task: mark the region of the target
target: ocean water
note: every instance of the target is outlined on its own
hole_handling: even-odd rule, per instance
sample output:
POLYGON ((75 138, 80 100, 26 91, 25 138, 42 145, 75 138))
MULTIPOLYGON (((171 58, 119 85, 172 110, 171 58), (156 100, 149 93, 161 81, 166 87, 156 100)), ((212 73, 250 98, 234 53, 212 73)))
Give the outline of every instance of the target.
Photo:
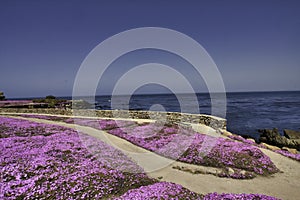
MULTIPOLYGON (((226 93, 227 110, 226 108, 227 129, 232 132, 237 134, 250 136, 255 138, 259 137, 258 129, 265 129, 278 128, 281 132, 285 129, 300 130, 300 91, 296 92, 252 92, 230 93, 226 93)), ((165 111, 180 112, 197 113, 194 106, 192 95, 187 94, 183 94, 178 98, 181 99, 180 103, 174 94, 152 94, 150 95, 117 96, 113 100, 114 104, 113 108, 127 108, 137 110, 159 110, 164 109, 165 111)), ((199 105, 200 114, 211 114, 211 98, 209 94, 204 94, 198 93, 197 97, 199 105)), ((95 99, 95 104, 97 109, 111 109, 111 96, 97 96, 95 99)), ((216 113, 214 114, 218 116, 220 114, 216 113)))

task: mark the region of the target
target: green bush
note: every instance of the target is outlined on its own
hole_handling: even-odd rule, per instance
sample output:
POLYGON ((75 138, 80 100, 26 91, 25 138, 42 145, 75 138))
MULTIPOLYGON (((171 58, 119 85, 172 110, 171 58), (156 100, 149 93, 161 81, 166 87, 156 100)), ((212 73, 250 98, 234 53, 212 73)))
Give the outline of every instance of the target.
POLYGON ((43 99, 34 99, 33 102, 38 103, 47 103, 49 108, 53 108, 64 102, 66 102, 66 100, 62 99, 56 99, 56 97, 52 95, 49 95, 47 96, 43 99))
POLYGON ((48 97, 47 95, 45 99, 56 99, 56 97, 52 95, 48 95, 48 97))
POLYGON ((5 98, 4 93, 0 91, 0 100, 5 100, 5 98))

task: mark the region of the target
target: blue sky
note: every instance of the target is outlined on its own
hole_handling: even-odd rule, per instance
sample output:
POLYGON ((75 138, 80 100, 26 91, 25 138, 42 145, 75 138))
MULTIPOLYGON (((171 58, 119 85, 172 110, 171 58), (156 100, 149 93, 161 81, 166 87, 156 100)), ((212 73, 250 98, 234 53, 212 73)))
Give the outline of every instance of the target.
MULTIPOLYGON (((77 72, 83 60, 94 47, 104 40, 113 35, 129 29, 149 26, 170 28, 190 36, 201 44, 211 56, 219 68, 227 91, 249 91, 300 90, 300 5, 299 1, 279 1, 275 0, 247 1, 141 1, 134 0, 106 1, 47 0, 35 1, 28 1, 0 0, 0 91, 4 91, 8 98, 45 96, 49 94, 60 96, 67 96, 72 94, 73 83, 77 72)), ((144 62, 157 61, 174 62, 175 58, 169 55, 155 51, 136 52, 136 58, 130 55, 126 58, 120 58, 104 79, 98 92, 102 94, 110 92, 116 77, 131 67, 127 64, 134 63, 138 59, 144 62)), ((207 90, 204 82, 195 77, 190 77, 191 82, 199 92, 207 90)), ((177 61, 177 68, 192 76, 192 72, 188 66, 180 61, 177 61)), ((157 92, 152 90, 148 88, 147 92, 157 92)))

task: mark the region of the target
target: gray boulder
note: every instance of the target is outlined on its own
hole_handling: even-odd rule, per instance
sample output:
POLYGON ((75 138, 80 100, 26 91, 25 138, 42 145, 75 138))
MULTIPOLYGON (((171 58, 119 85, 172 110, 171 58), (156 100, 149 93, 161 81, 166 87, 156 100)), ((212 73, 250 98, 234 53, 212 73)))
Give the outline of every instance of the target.
POLYGON ((261 133, 259 140, 261 142, 280 147, 280 148, 285 147, 294 148, 298 150, 300 150, 300 139, 290 139, 286 137, 280 135, 279 130, 275 128, 273 129, 263 129, 258 131, 261 133))
POLYGON ((72 109, 90 109, 94 108, 91 106, 93 105, 88 102, 84 100, 73 100, 71 101, 72 109))

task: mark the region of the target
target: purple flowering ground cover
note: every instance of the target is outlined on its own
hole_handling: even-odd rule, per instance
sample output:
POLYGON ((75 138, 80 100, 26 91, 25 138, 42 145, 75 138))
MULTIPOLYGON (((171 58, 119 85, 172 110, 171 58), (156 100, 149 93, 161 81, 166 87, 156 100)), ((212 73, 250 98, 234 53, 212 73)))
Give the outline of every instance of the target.
MULTIPOLYGON (((233 135, 231 136, 227 136, 230 138, 234 140, 242 142, 242 143, 249 144, 257 146, 261 148, 263 148, 267 149, 264 145, 258 144, 257 144, 254 142, 246 139, 241 136, 237 135, 233 135)), ((299 152, 298 154, 291 153, 286 150, 271 150, 282 155, 289 158, 293 159, 297 161, 300 161, 300 156, 299 152)))
POLYGON ((259 194, 238 194, 224 193, 220 194, 216 193, 211 193, 204 195, 199 194, 192 192, 185 188, 180 185, 172 183, 166 182, 161 182, 150 185, 141 187, 136 189, 132 189, 128 191, 124 194, 115 200, 146 200, 150 199, 167 200, 171 199, 173 200, 182 199, 189 200, 278 200, 277 198, 265 195, 259 194))
MULTIPOLYGON (((131 122, 118 120, 118 124, 118 126, 114 121, 102 120, 98 122, 88 120, 89 126, 94 128, 98 128, 99 130, 99 124, 100 122, 100 128, 105 129, 103 130, 108 130, 116 128, 119 128, 119 125, 123 123, 129 125, 133 125, 131 124, 135 122, 131 122), (107 124, 111 124, 108 127, 107 124)), ((74 117, 73 119, 69 117, 62 117, 47 115, 46 115, 24 114, 26 115, 20 115, 20 116, 28 118, 35 118, 49 120, 56 121, 60 121, 70 123, 74 123, 74 117)), ((228 136, 230 139, 238 141, 243 143, 262 148, 267 148, 263 145, 259 145, 254 142, 246 139, 241 136, 237 135, 233 134, 235 135, 228 136)), ((274 152, 278 153, 286 157, 293 159, 297 161, 300 161, 300 154, 294 154, 289 152, 285 150, 275 150, 274 152)), ((235 178, 251 178, 255 176, 251 173, 247 173, 247 175, 243 175, 237 171, 240 169, 236 169, 237 173, 230 175, 230 177, 235 178)), ((87 119, 77 118, 76 123, 83 125, 88 125, 83 121, 87 119)), ((225 171, 225 173, 220 174, 221 177, 228 177, 228 175, 225 171)))
POLYGON ((80 136, 90 148, 96 148, 98 152, 95 154, 90 154, 81 143, 77 131, 59 126, 32 122, 24 120, 2 117, 0 115, 0 199, 114 199, 122 199, 126 200, 133 199, 200 199, 257 199, 276 200, 276 198, 258 194, 219 194, 215 193, 204 195, 193 192, 175 183, 159 182, 148 177, 139 166, 134 163, 127 157, 119 151, 109 146, 86 135, 80 136), (125 171, 128 170, 134 170, 139 173, 132 174, 125 171))
MULTIPOLYGON (((137 125, 137 122, 126 121, 83 119, 77 119, 76 124, 87 126, 102 130, 107 130, 109 133, 127 140, 134 144, 167 157, 184 162, 199 165, 223 168, 223 173, 219 174, 220 177, 228 177, 240 179, 252 178, 258 175, 268 175, 273 174, 279 171, 269 158, 259 149, 253 145, 222 138, 216 138, 203 134, 197 133, 191 129, 179 127, 179 125, 169 124, 162 126, 160 124, 152 123, 144 123, 137 125), (213 146, 207 154, 203 154, 203 144, 208 140, 213 140, 213 146), (233 169, 235 173, 228 173, 228 167, 233 169)), ((68 123, 73 123, 74 119, 68 119, 64 121, 68 123)))
MULTIPOLYGON (((153 123, 145 123, 139 124, 133 121, 115 120, 100 120, 84 118, 63 118, 59 120, 69 123, 73 123, 98 129, 108 131, 109 133, 127 140, 134 144, 167 157, 184 162, 194 164, 222 168, 222 172, 217 175, 223 177, 227 177, 239 179, 244 179, 253 178, 257 175, 267 175, 275 173, 279 171, 269 158, 249 141, 249 143, 238 142, 222 138, 214 138, 203 134, 197 133, 191 129, 179 127, 178 125, 170 124, 164 125, 153 123), (214 140, 213 148, 209 152, 204 154, 202 145, 208 140, 214 140)), ((42 118, 51 120, 53 116, 42 116, 42 118)), ((41 117, 40 115, 29 115, 29 117, 41 117)))
POLYGON ((276 150, 274 151, 280 154, 293 159, 297 161, 300 161, 300 154, 294 154, 289 152, 285 150, 276 150))
POLYGON ((258 148, 245 144, 222 138, 216 138, 203 134, 197 133, 189 129, 183 129, 175 126, 169 127, 165 127, 156 134, 150 131, 156 129, 156 124, 148 124, 137 128, 137 130, 126 130, 119 128, 108 131, 110 133, 126 139, 137 145, 167 157, 192 164, 223 168, 230 167, 239 170, 246 170, 246 173, 236 173, 228 175, 233 178, 248 178, 254 176, 253 171, 255 174, 266 175, 276 173, 278 170, 269 157, 262 153, 258 148), (208 144, 207 141, 213 141, 211 149, 206 154, 204 145, 208 144), (178 151, 178 149, 185 150, 183 151, 178 151))
POLYGON ((265 195, 259 194, 227 194, 225 193, 221 194, 215 193, 211 193, 204 196, 203 200, 238 200, 278 200, 277 198, 265 195))
POLYGON ((27 118, 33 118, 42 119, 56 121, 62 121, 70 117, 63 117, 51 115, 45 115, 29 114, 20 114, 22 115, 17 115, 19 116, 27 118))
POLYGON ((153 199, 185 199, 190 200, 203 199, 203 195, 197 194, 188 190, 180 185, 172 183, 166 182, 161 182, 146 186, 143 186, 139 188, 130 190, 115 200, 127 200, 132 199, 136 200, 153 199))
POLYGON ((90 140, 90 145, 95 145, 99 154, 90 154, 81 143, 77 133, 73 130, 58 126, 31 122, 23 120, 0 117, 0 130, 1 134, 0 145, 0 199, 38 199, 42 198, 47 199, 76 199, 80 198, 89 199, 98 199, 118 196, 129 189, 136 188, 142 185, 154 184, 156 181, 147 177, 141 168, 119 151, 109 146, 102 142, 86 136, 85 140, 90 140), (126 173, 127 168, 141 173, 126 173))

